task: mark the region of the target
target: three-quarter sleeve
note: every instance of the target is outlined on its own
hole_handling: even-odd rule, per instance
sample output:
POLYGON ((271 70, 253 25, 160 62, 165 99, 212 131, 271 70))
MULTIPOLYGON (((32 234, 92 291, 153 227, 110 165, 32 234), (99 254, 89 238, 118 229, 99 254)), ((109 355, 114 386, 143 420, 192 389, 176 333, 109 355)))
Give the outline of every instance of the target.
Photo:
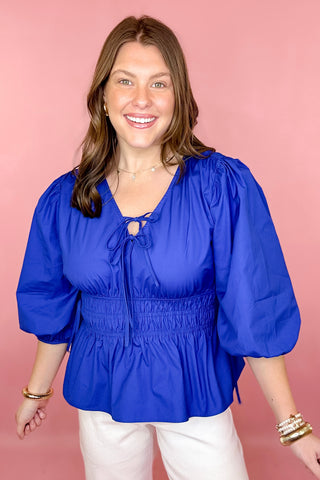
POLYGON ((219 302, 217 325, 219 338, 223 348, 231 354, 237 356, 272 357, 288 353, 294 346, 298 337, 300 325, 300 317, 292 286, 278 239, 263 192, 247 167, 238 160, 221 157, 217 162, 212 185, 211 211, 214 222, 213 233, 213 245, 217 294, 219 302))
POLYGON ((46 343, 69 343, 76 314, 76 307, 78 292, 70 283, 63 273, 63 266, 59 238, 59 208, 61 177, 47 189, 40 199, 34 213, 30 232, 17 291, 17 297, 20 328, 25 331, 35 334, 40 340, 46 343))

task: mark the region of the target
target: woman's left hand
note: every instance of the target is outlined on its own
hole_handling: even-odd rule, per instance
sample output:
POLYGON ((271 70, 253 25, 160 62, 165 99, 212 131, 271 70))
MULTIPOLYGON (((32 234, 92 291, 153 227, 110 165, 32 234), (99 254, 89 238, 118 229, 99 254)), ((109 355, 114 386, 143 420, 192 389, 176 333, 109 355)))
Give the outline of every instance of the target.
POLYGON ((292 443, 290 447, 294 453, 305 465, 315 476, 318 479, 320 479, 320 438, 319 438, 312 434, 310 434, 292 443))

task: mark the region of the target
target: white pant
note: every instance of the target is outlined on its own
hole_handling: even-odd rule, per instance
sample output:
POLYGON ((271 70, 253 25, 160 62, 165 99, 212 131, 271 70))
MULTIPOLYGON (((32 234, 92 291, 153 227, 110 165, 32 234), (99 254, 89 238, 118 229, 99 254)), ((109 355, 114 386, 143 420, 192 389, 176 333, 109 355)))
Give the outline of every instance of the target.
POLYGON ((79 410, 80 434, 80 441, 81 449, 84 460, 87 480, 152 480, 153 446, 153 435, 155 430, 163 462, 170 480, 249 480, 243 457, 241 445, 234 426, 231 410, 227 409, 224 413, 211 417, 191 417, 187 422, 179 423, 154 422, 150 423, 123 423, 114 421, 109 414, 102 412, 95 412, 79 410))

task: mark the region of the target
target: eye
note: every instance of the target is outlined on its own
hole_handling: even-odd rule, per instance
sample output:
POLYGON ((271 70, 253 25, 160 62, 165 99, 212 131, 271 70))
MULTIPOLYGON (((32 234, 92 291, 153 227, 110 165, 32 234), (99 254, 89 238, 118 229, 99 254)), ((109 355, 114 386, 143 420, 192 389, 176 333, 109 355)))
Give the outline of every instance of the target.
POLYGON ((119 82, 120 84, 127 85, 131 85, 132 83, 130 80, 126 79, 120 79, 119 82))
POLYGON ((164 88, 166 85, 162 82, 154 82, 152 86, 154 86, 156 88, 164 88))

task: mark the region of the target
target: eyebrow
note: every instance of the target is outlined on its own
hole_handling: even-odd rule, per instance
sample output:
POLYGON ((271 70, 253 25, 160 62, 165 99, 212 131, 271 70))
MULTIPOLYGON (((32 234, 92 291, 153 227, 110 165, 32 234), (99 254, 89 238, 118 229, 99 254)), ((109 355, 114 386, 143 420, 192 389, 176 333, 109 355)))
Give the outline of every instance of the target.
MULTIPOLYGON (((118 70, 114 70, 116 71, 112 72, 111 77, 115 75, 116 74, 123 74, 132 77, 136 77, 136 75, 126 70, 120 69, 118 70)), ((151 76, 150 79, 155 78, 157 78, 165 76, 171 77, 171 74, 168 72, 160 72, 151 76)))

